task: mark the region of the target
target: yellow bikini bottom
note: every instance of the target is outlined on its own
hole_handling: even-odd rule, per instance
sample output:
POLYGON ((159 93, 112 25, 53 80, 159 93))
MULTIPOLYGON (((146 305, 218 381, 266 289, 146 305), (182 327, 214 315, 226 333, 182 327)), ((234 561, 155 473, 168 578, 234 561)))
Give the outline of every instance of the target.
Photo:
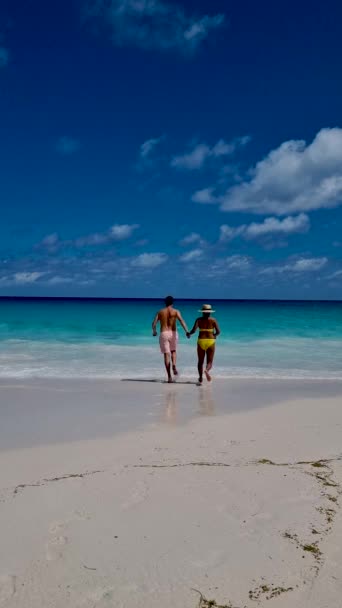
POLYGON ((201 349, 205 351, 209 348, 215 345, 216 340, 212 338, 199 338, 197 342, 201 349))

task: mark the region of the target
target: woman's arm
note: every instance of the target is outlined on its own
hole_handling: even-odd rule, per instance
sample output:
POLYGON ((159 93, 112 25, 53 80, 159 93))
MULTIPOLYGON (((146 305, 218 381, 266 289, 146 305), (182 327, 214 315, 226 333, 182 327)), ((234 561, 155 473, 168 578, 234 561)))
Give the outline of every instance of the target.
POLYGON ((219 327, 218 323, 215 319, 214 321, 215 325, 215 332, 214 337, 216 338, 219 334, 220 336, 221 331, 219 327))
POLYGON ((196 331, 198 327, 198 319, 196 319, 196 320, 193 327, 190 332, 187 333, 187 337, 190 338, 190 336, 194 334, 196 331))

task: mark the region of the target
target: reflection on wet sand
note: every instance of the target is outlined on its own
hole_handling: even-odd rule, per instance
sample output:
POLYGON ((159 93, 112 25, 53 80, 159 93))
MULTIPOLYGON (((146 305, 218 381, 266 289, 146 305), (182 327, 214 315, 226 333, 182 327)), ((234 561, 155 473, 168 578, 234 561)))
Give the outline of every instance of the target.
POLYGON ((207 386, 201 386, 198 392, 199 398, 199 414, 203 416, 210 416, 214 415, 215 411, 215 404, 212 392, 211 387, 207 386))
POLYGON ((175 391, 167 391, 165 398, 165 421, 171 424, 175 424, 177 421, 178 407, 178 403, 175 391))
POLYGON ((188 408, 179 407, 179 398, 180 396, 175 388, 168 390, 165 395, 165 405, 163 411, 163 418, 165 423, 172 424, 176 424, 197 415, 204 416, 211 416, 215 414, 215 403, 213 394, 210 386, 201 386, 197 392, 194 402, 194 407, 190 409, 188 408))

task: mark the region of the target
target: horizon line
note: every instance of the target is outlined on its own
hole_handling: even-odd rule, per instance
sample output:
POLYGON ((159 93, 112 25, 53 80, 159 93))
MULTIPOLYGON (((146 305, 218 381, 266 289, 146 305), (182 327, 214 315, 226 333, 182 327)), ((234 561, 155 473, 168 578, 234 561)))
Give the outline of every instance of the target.
MULTIPOLYGON (((15 295, 11 296, 0 296, 0 300, 13 300, 34 301, 38 300, 57 301, 130 301, 134 300, 139 301, 163 301, 166 297, 124 297, 78 296, 19 296, 15 295)), ((218 302, 266 302, 309 303, 331 303, 342 304, 342 299, 338 300, 334 299, 313 299, 269 298, 210 298, 211 301, 218 302)), ((179 297, 174 297, 175 302, 180 301, 192 301, 196 302, 204 300, 200 297, 193 298, 179 297)))

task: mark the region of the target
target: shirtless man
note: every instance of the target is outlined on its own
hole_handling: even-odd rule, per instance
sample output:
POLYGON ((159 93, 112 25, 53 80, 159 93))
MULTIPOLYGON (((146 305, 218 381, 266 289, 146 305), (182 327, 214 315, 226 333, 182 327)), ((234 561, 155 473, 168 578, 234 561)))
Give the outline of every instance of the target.
POLYGON ((178 335, 177 328, 177 321, 179 321, 185 332, 188 333, 187 327, 179 311, 173 308, 173 304, 174 300, 172 296, 167 296, 165 299, 165 307, 157 313, 153 321, 152 326, 153 336, 157 336, 157 323, 160 322, 160 332, 159 341, 161 353, 164 355, 164 361, 169 383, 173 382, 171 371, 171 360, 174 377, 178 375, 176 364, 178 335))

